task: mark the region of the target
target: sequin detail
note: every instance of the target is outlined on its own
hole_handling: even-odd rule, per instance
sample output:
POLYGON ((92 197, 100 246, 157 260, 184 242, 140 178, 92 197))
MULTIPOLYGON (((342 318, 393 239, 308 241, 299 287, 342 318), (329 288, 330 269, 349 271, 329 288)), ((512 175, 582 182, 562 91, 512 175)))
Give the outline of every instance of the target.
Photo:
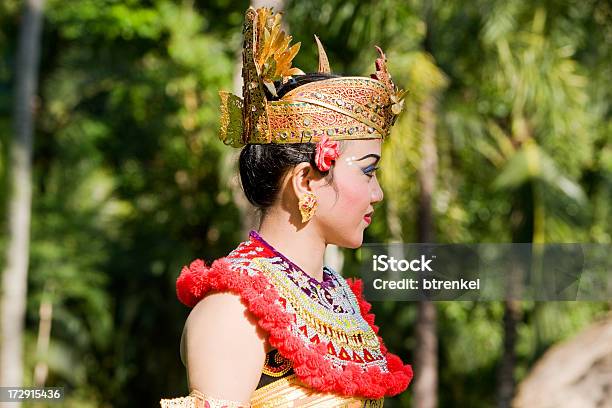
POLYGON ((296 265, 281 254, 253 231, 250 235, 250 240, 241 244, 226 257, 231 267, 243 270, 250 274, 263 273, 273 285, 280 295, 277 301, 285 311, 295 316, 291 329, 292 333, 304 343, 314 345, 322 343, 327 345, 327 353, 325 358, 338 368, 344 367, 350 362, 359 364, 364 369, 375 366, 383 372, 387 372, 386 360, 381 350, 377 335, 361 315, 357 300, 343 278, 330 268, 324 268, 324 280, 320 282, 308 275, 296 265))

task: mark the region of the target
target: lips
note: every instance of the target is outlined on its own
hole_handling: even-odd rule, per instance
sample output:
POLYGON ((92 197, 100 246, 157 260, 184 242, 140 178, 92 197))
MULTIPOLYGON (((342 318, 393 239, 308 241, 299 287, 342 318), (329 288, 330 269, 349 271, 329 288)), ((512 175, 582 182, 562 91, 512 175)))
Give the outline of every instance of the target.
POLYGON ((365 222, 369 225, 370 224, 372 219, 373 211, 368 213, 367 213, 363 218, 365 222))

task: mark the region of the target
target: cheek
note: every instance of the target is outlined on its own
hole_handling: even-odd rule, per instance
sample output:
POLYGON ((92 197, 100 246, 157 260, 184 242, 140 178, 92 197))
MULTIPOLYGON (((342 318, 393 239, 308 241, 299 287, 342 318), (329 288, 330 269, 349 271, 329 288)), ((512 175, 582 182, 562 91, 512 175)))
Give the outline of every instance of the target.
POLYGON ((348 213, 357 212, 362 214, 368 206, 370 201, 368 195, 369 190, 367 183, 359 182, 361 183, 347 183, 337 186, 338 192, 338 201, 337 205, 341 211, 345 211, 348 213))
POLYGON ((357 175, 335 174, 334 182, 335 190, 331 185, 326 191, 324 202, 325 208, 335 217, 343 218, 347 216, 357 214, 359 219, 363 216, 370 204, 369 189, 368 183, 362 179, 364 175, 357 175))

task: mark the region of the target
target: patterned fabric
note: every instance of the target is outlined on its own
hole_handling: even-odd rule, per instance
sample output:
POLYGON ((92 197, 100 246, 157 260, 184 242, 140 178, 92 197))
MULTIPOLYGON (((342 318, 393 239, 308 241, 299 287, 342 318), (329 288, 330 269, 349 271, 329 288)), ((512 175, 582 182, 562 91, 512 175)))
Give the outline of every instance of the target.
POLYGON ((190 396, 170 399, 162 399, 160 402, 161 408, 248 408, 248 406, 237 402, 215 398, 205 395, 197 390, 193 390, 189 395, 190 396))
POLYGON ((356 397, 346 397, 340 396, 330 393, 324 393, 316 392, 302 383, 297 376, 294 374, 283 378, 256 390, 251 399, 251 408, 290 408, 294 407, 309 408, 382 408, 384 404, 384 399, 367 399, 356 397))
POLYGON ((343 278, 326 266, 323 272, 323 281, 319 282, 313 278, 267 243, 253 230, 250 234, 251 240, 243 243, 227 257, 233 268, 246 268, 254 273, 263 272, 280 294, 279 302, 285 311, 296 317, 292 327, 293 334, 307 344, 327 344, 327 358, 335 367, 344 367, 349 362, 359 363, 364 369, 371 366, 377 366, 383 371, 387 371, 386 362, 381 352, 377 336, 360 314, 359 306, 353 293, 343 278))
POLYGON ((197 259, 183 269, 177 281, 177 294, 182 303, 192 307, 211 291, 230 292, 239 295, 261 328, 268 333, 268 342, 281 356, 272 363, 269 359, 261 377, 279 375, 278 380, 264 384, 260 381, 260 388, 268 390, 291 377, 295 379, 288 387, 280 387, 289 395, 316 394, 322 398, 335 397, 359 401, 366 406, 387 396, 393 396, 405 390, 412 378, 412 368, 387 350, 378 334, 378 327, 374 325, 374 315, 369 313, 370 305, 362 298, 362 281, 346 280, 330 268, 324 268, 322 281, 314 279, 263 240, 256 232, 252 231, 249 240, 242 243, 226 257, 216 260, 209 266, 197 259))
POLYGON ((275 349, 267 353, 259 383, 258 384, 257 389, 261 388, 284 377, 294 374, 292 361, 284 357, 275 349))

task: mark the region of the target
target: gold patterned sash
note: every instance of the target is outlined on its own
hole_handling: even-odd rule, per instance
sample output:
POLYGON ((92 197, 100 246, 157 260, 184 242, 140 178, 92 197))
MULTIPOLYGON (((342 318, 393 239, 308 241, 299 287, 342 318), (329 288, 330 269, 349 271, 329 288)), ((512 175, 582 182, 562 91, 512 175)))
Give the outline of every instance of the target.
POLYGON ((382 408, 384 399, 373 400, 354 397, 344 397, 332 394, 321 393, 306 387, 298 378, 295 373, 258 389, 254 392, 250 402, 252 408, 291 408, 296 407, 307 408, 311 407, 324 408, 382 408))

